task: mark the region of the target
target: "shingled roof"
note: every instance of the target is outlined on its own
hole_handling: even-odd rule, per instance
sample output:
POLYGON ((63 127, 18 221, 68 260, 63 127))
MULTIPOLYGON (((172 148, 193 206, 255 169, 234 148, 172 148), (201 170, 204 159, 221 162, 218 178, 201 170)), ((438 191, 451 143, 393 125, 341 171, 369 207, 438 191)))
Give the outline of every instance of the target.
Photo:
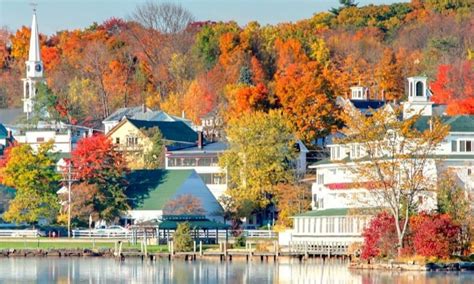
POLYGON ((128 119, 129 122, 139 129, 144 129, 146 130, 154 127, 158 128, 163 136, 163 138, 169 141, 196 143, 198 138, 197 133, 193 130, 185 123, 181 121, 148 121, 140 120, 128 119))
POLYGON ((193 170, 166 170, 159 169, 155 170, 135 170, 130 172, 126 177, 129 185, 126 191, 127 197, 131 200, 130 205, 133 210, 162 210, 167 202, 174 199, 179 196, 188 194, 200 200, 203 208, 210 213, 218 211, 222 211, 222 207, 218 203, 213 195, 196 172, 193 170))
MULTIPOLYGON (((474 132, 474 116, 462 115, 457 116, 439 116, 443 124, 449 125, 450 129, 450 132, 474 132)), ((414 126, 417 130, 422 131, 429 129, 429 122, 432 117, 430 116, 421 116, 416 122, 414 126)))

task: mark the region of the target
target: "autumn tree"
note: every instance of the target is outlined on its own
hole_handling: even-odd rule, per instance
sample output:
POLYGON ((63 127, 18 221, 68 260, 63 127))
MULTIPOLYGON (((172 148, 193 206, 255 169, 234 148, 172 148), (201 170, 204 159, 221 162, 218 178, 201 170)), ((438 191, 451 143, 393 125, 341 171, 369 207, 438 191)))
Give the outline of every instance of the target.
POLYGON ((459 251, 460 230, 460 226, 454 223, 449 215, 445 214, 437 214, 431 215, 424 213, 410 217, 410 226, 412 233, 412 243, 416 254, 427 257, 436 257, 446 259, 459 251))
POLYGON ((404 87, 401 67, 397 61, 395 54, 392 50, 386 49, 381 60, 378 64, 375 71, 375 77, 378 84, 378 89, 382 98, 390 100, 394 100, 402 98, 404 93, 403 88, 404 87))
POLYGON ((189 194, 180 195, 173 199, 168 201, 163 208, 163 214, 166 215, 204 215, 206 212, 202 205, 201 201, 197 198, 189 194))
POLYGON ((30 145, 24 144, 15 146, 10 150, 8 161, 0 170, 0 174, 3 184, 15 189, 15 196, 9 205, 8 211, 4 213, 3 218, 7 221, 18 223, 26 222, 34 224, 43 219, 50 221, 54 221, 59 209, 59 203, 56 192, 59 188, 59 182, 61 177, 56 170, 56 159, 55 155, 51 153, 53 147, 53 143, 46 143, 39 146, 38 150, 34 151, 30 145))
POLYGON ((94 136, 81 139, 78 143, 76 149, 72 152, 72 156, 71 160, 77 182, 97 186, 97 191, 92 200, 93 207, 94 211, 100 219, 111 221, 119 217, 128 207, 127 199, 124 192, 126 187, 126 181, 124 176, 127 170, 125 161, 121 153, 117 150, 115 145, 104 135, 94 135, 94 136))
MULTIPOLYGON (((71 186, 71 218, 72 223, 76 226, 88 226, 90 215, 93 220, 98 220, 98 214, 94 207, 94 200, 96 196, 99 192, 96 184, 89 184, 86 182, 82 182, 80 183, 76 183, 71 186)), ((68 204, 68 194, 66 193, 59 196, 60 200, 67 206, 63 206, 60 216, 58 220, 63 221, 60 223, 67 223, 68 214, 67 202, 68 204)))
POLYGON ((278 212, 278 216, 277 225, 281 225, 282 227, 289 228, 293 227, 293 221, 292 216, 303 213, 311 208, 311 191, 309 187, 303 184, 298 184, 280 183, 275 188, 275 202, 277 206, 278 212))
POLYGON ((474 114, 474 72, 473 63, 470 61, 466 61, 458 66, 446 65, 440 65, 438 68, 438 73, 436 79, 430 86, 433 92, 433 101, 437 103, 447 104, 447 113, 451 115, 468 114, 474 114))
POLYGON ((437 185, 437 210, 439 214, 447 214, 455 224, 460 226, 460 239, 459 241, 462 248, 465 251, 469 249, 472 237, 473 223, 473 216, 471 210, 470 203, 471 197, 467 191, 461 186, 458 183, 457 177, 454 171, 446 171, 440 175, 437 185))
POLYGON ((348 170, 353 174, 356 180, 362 183, 367 187, 371 202, 382 208, 386 208, 395 221, 395 228, 398 241, 398 252, 402 251, 408 228, 409 216, 411 212, 415 212, 419 207, 419 198, 425 199, 434 196, 431 192, 436 186, 431 175, 427 174, 431 168, 435 168, 434 160, 431 155, 448 134, 450 128, 442 124, 440 120, 435 117, 431 117, 427 120, 422 119, 417 115, 404 120, 399 120, 400 108, 393 112, 383 109, 379 109, 369 116, 357 112, 343 116, 346 127, 344 131, 347 137, 339 141, 348 147, 359 147, 364 154, 359 162, 359 157, 350 156, 350 162, 358 162, 353 166, 347 166, 348 170))
POLYGON ((314 139, 328 134, 334 126, 338 124, 337 117, 337 109, 335 105, 335 96, 330 82, 326 79, 328 70, 324 69, 319 63, 313 61, 305 63, 295 63, 289 64, 286 68, 279 71, 275 78, 275 92, 283 111, 292 123, 294 127, 297 131, 298 137, 310 144, 314 139))
MULTIPOLYGON (((270 197, 274 192, 274 186, 279 183, 291 181, 293 177, 291 169, 291 162, 295 157, 293 146, 295 142, 292 130, 283 114, 279 111, 271 110, 267 113, 259 112, 248 112, 229 120, 226 131, 229 142, 229 150, 225 152, 219 160, 220 167, 227 169, 229 180, 228 195, 234 199, 232 206, 238 208, 252 208, 244 211, 248 213, 252 211, 266 208, 270 203, 270 197)), ((244 212, 235 212, 239 214, 244 212)))

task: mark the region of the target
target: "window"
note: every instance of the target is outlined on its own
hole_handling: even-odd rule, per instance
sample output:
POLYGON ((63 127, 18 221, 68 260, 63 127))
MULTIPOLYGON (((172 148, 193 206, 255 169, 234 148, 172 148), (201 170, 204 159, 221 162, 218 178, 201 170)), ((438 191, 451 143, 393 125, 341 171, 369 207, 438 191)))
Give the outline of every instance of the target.
POLYGON ((318 174, 317 177, 317 183, 320 184, 324 184, 324 174, 318 174))
POLYGON ((468 176, 472 175, 472 170, 471 169, 467 169, 467 174, 468 176))
POLYGON ((421 205, 423 204, 423 196, 418 196, 418 204, 421 205))
POLYGON ((472 152, 472 141, 466 141, 466 152, 472 152))
POLYGON ((138 144, 138 137, 134 136, 127 136, 127 146, 137 146, 138 144))
POLYGON ((37 137, 36 142, 40 143, 45 141, 44 137, 37 137))
POLYGON ((419 97, 423 96, 423 83, 421 82, 417 82, 416 85, 416 96, 419 97))
POLYGON ((459 140, 460 148, 460 152, 465 152, 466 150, 466 141, 461 140, 460 142, 459 140))
POLYGON ((115 141, 117 143, 115 144, 120 144, 120 139, 118 136, 115 141))
POLYGON ((451 151, 453 152, 457 152, 457 141, 451 141, 451 151))
POLYGON ((221 173, 201 173, 199 175, 206 185, 207 184, 226 184, 226 181, 225 174, 221 173))

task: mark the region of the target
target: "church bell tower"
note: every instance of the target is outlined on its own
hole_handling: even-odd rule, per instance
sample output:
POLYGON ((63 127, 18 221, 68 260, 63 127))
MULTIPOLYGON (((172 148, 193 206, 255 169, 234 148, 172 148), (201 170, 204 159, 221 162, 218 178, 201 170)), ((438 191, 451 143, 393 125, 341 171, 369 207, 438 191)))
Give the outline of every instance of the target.
POLYGON ((26 62, 26 78, 22 78, 23 84, 23 110, 29 120, 34 109, 34 100, 37 93, 37 87, 38 83, 42 83, 44 81, 43 72, 43 63, 41 59, 39 36, 36 15, 36 8, 34 11, 32 20, 29 52, 28 59, 26 62))

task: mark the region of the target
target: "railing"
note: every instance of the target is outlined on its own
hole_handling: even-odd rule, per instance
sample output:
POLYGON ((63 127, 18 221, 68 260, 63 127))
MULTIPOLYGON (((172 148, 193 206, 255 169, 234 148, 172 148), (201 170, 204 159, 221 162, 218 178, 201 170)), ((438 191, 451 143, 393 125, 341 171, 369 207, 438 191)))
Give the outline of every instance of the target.
POLYGON ((277 232, 276 232, 269 230, 244 230, 243 233, 245 237, 250 238, 277 238, 278 236, 277 232))
MULTIPOLYGON (((72 237, 75 238, 97 238, 118 239, 128 239, 132 237, 134 232, 130 231, 116 231, 108 230, 110 231, 105 230, 101 231, 93 230, 72 230, 72 237)), ((143 233, 141 232, 137 232, 137 237, 142 237, 143 233)))
POLYGON ((311 254, 316 255, 348 255, 348 247, 349 247, 348 243, 342 242, 321 242, 301 241, 296 242, 290 242, 289 248, 290 252, 299 253, 311 254))
MULTIPOLYGON (((110 230, 104 229, 106 230, 72 230, 72 238, 99 238, 122 239, 129 239, 133 237, 140 238, 144 237, 144 232, 141 230, 134 231, 130 230, 124 231, 116 231, 110 230)), ((199 230, 196 234, 197 236, 194 235, 194 232, 191 232, 192 236, 197 237, 201 239, 207 238, 216 239, 216 232, 219 239, 223 239, 232 237, 232 232, 224 230, 211 230, 207 231, 199 230)), ((243 235, 248 238, 276 238, 279 236, 276 232, 268 230, 243 230, 243 235)), ((172 238, 174 232, 169 230, 169 236, 167 231, 160 230, 159 235, 160 239, 172 238)), ((153 237, 149 231, 148 233, 148 237, 153 237)))
POLYGON ((0 229, 0 237, 8 238, 23 237, 36 237, 40 236, 40 232, 37 230, 14 230, 0 229))

